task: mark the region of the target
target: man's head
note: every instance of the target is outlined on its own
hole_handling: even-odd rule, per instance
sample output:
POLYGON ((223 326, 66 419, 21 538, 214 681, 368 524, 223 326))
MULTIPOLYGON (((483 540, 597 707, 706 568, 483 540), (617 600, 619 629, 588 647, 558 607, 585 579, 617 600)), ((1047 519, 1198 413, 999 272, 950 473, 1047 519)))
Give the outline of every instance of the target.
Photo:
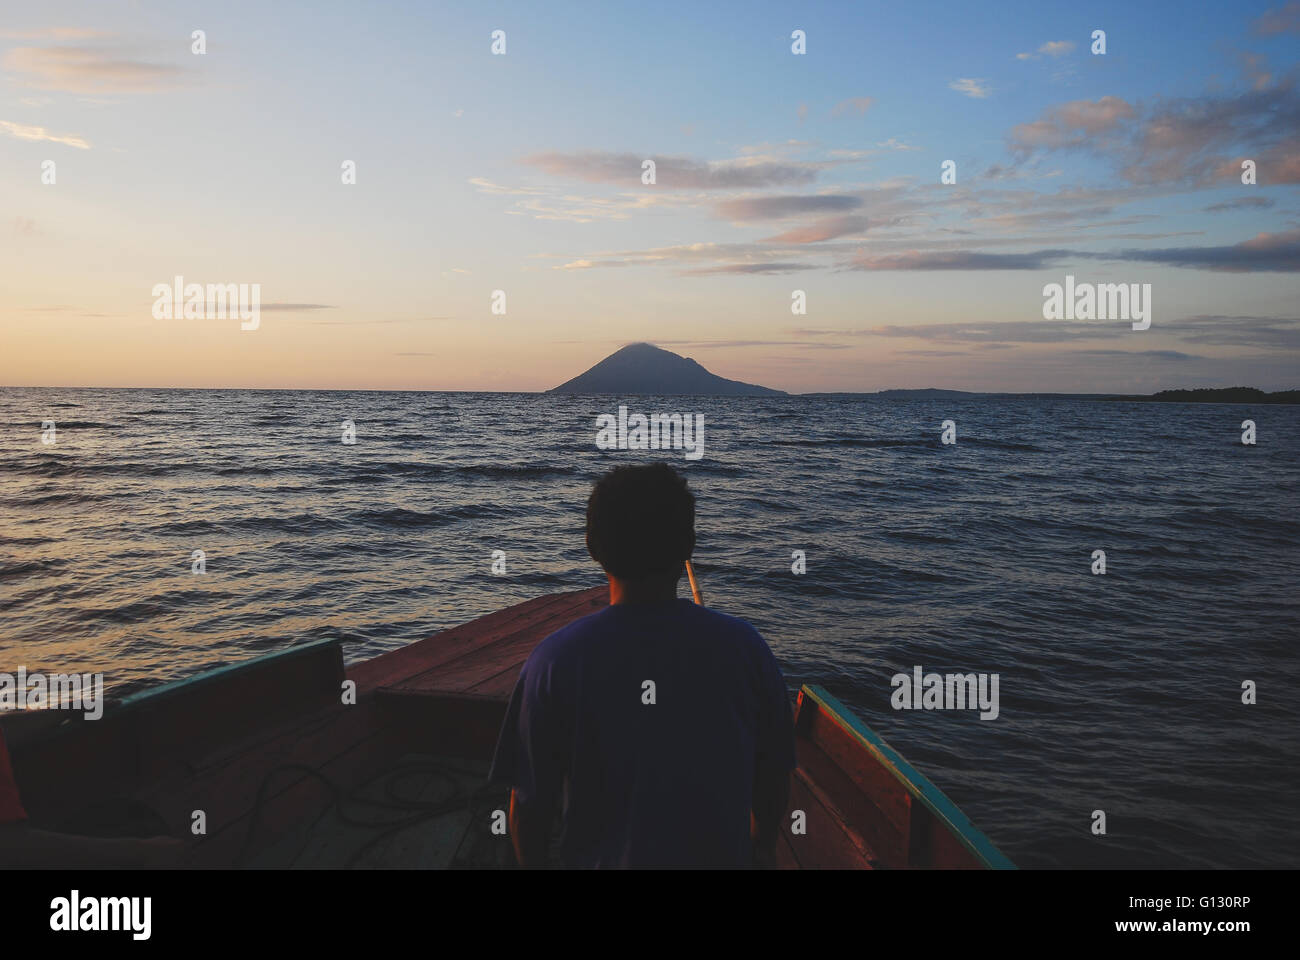
POLYGON ((597 481, 587 502, 586 539, 590 554, 610 576, 626 581, 669 580, 676 582, 695 545, 694 520, 694 498, 685 481, 675 470, 664 464, 616 467, 597 481))

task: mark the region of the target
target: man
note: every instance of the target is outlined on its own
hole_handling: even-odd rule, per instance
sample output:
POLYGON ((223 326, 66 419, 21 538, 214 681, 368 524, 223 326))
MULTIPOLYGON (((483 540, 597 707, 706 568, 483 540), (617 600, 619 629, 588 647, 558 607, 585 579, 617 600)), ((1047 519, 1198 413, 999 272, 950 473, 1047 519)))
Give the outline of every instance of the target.
POLYGON ((608 575, 611 605, 550 635, 531 653, 514 690, 489 779, 511 785, 509 829, 521 865, 546 865, 553 820, 561 816, 560 860, 565 866, 742 866, 771 863, 788 802, 789 775, 795 764, 791 702, 778 664, 760 635, 746 622, 676 598, 677 585, 695 545, 693 497, 684 480, 668 465, 617 467, 595 483, 587 505, 587 549, 608 575))
POLYGON ((162 836, 147 838, 94 838, 47 831, 30 826, 18 792, 4 736, 0 730, 0 867, 58 866, 67 867, 98 866, 158 866, 178 863, 186 847, 180 840, 162 836))

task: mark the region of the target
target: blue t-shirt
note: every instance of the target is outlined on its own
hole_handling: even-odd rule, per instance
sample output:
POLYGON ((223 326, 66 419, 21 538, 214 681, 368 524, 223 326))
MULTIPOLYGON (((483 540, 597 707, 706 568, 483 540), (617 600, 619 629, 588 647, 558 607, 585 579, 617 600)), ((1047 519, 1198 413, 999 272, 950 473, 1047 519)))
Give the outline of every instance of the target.
POLYGON ((530 655, 513 692, 489 779, 511 785, 524 803, 563 812, 560 858, 568 866, 746 866, 751 863, 750 816, 755 773, 782 774, 795 766, 791 704, 780 669, 763 639, 750 624, 681 599, 651 604, 615 604, 550 634, 530 655))

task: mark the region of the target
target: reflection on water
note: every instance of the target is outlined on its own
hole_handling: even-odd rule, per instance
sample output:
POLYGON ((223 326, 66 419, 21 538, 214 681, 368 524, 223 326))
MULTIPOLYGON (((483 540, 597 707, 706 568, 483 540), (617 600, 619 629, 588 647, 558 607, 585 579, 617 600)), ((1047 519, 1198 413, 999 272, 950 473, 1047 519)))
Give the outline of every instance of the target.
POLYGON ((708 427, 704 458, 596 449, 596 416, 617 413, 618 399, 521 395, 348 392, 14 389, 0 391, 0 670, 101 671, 117 694, 316 638, 341 638, 351 662, 532 596, 601 582, 581 540, 585 496, 594 477, 611 464, 662 456, 687 473, 699 499, 698 571, 710 603, 751 620, 769 640, 792 683, 820 682, 852 706, 944 790, 1019 864, 1294 864, 1300 857, 1293 798, 1300 779, 1296 659, 1285 646, 1300 635, 1297 498, 1300 408, 1131 404, 1062 399, 956 400, 637 398, 635 410, 703 413, 708 427), (892 711, 890 677, 921 664, 926 670, 999 673, 1001 715, 989 723, 970 712, 892 711), (1259 444, 1243 448, 1238 426, 1248 415, 1259 424, 1259 444), (1092 810, 1107 810, 1109 837, 1089 835, 1092 810), (1240 704, 1243 679, 1258 681, 1260 703, 1240 704), (939 444, 942 420, 957 421, 958 444, 939 444), (1108 574, 1090 574, 1092 550, 1106 550, 1108 574), (492 550, 506 551, 507 576, 490 574, 492 550), (807 551, 807 574, 791 574, 792 550, 807 551), (56 420, 57 443, 39 442, 43 419, 56 420), (343 420, 356 422, 357 443, 341 443, 343 420), (198 549, 206 572, 191 573, 198 549))

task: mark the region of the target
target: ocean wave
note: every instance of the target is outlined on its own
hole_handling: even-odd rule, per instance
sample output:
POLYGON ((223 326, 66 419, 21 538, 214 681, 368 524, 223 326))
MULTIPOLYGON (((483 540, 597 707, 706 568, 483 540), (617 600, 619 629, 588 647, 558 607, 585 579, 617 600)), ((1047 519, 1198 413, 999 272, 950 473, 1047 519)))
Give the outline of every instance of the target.
POLYGON ((127 462, 123 463, 86 461, 73 456, 60 456, 43 454, 34 460, 0 463, 0 473, 7 473, 48 478, 93 478, 116 475, 143 477, 163 477, 183 469, 174 465, 151 463, 127 462))
MULTIPOLYGON (((1175 831, 1116 835, 1103 856, 1166 865, 1194 851, 1220 866, 1294 863, 1300 843, 1285 832, 1295 770, 1297 709, 1283 698, 1246 711, 1231 678, 1269 676, 1279 690, 1300 682, 1291 642, 1299 633, 1300 522, 1290 505, 1300 491, 1300 407, 1270 408, 1272 440, 1255 448, 1230 447, 1163 406, 1111 404, 1100 419, 1093 401, 970 400, 951 451, 923 403, 694 400, 709 420, 703 461, 660 450, 641 458, 596 451, 580 400, 462 395, 455 401, 472 429, 438 430, 449 421, 408 395, 381 402, 379 394, 98 391, 72 424, 127 423, 142 443, 91 425, 46 448, 24 426, 21 442, 0 464, 0 668, 27 660, 101 662, 116 690, 148 685, 320 636, 347 639, 349 660, 396 647, 539 593, 592 586, 601 579, 582 542, 586 481, 623 462, 670 462, 697 489, 701 560, 694 565, 708 604, 748 620, 769 637, 789 681, 823 682, 953 797, 1011 858, 1028 866, 1085 863, 1096 845, 1071 839, 1063 809, 1077 783, 1115 783, 1127 807, 1168 795, 1171 771, 1193 779, 1196 799, 1236 796, 1244 769, 1279 770, 1249 806, 1208 800, 1175 831), (1004 713, 995 724, 964 714, 900 714, 889 707, 889 672, 915 665, 1001 672, 1004 713), (368 411, 376 442, 339 446, 334 407, 368 411), (508 574, 489 576, 489 554, 506 550, 508 574), (1107 550, 1108 575, 1090 574, 1092 549, 1107 550), (190 575, 192 550, 207 552, 207 576, 190 575), (805 574, 790 571, 792 549, 807 550, 805 574), (249 429, 258 417, 282 426, 249 429)), ((28 399, 0 393, 5 421, 30 420, 28 399)))
POLYGON ((17 561, 7 563, 0 563, 0 581, 9 580, 49 573, 65 565, 68 561, 58 558, 17 561))
POLYGON ((491 479, 539 479, 549 477, 574 475, 576 471, 571 467, 541 464, 501 464, 497 465, 467 465, 453 468, 457 475, 481 477, 491 479))
POLYGON ((13 537, 0 534, 0 544, 4 544, 16 546, 38 546, 60 542, 55 538, 38 536, 30 537, 13 537))
POLYGON ((118 424, 95 421, 69 420, 66 421, 55 419, 55 424, 56 430, 71 430, 94 429, 117 430, 122 429, 122 425, 118 424))
POLYGON ((398 507, 386 509, 357 511, 349 515, 350 520, 374 526, 404 529, 422 529, 442 527, 464 520, 477 518, 481 512, 476 507, 456 507, 440 512, 427 512, 398 507))

